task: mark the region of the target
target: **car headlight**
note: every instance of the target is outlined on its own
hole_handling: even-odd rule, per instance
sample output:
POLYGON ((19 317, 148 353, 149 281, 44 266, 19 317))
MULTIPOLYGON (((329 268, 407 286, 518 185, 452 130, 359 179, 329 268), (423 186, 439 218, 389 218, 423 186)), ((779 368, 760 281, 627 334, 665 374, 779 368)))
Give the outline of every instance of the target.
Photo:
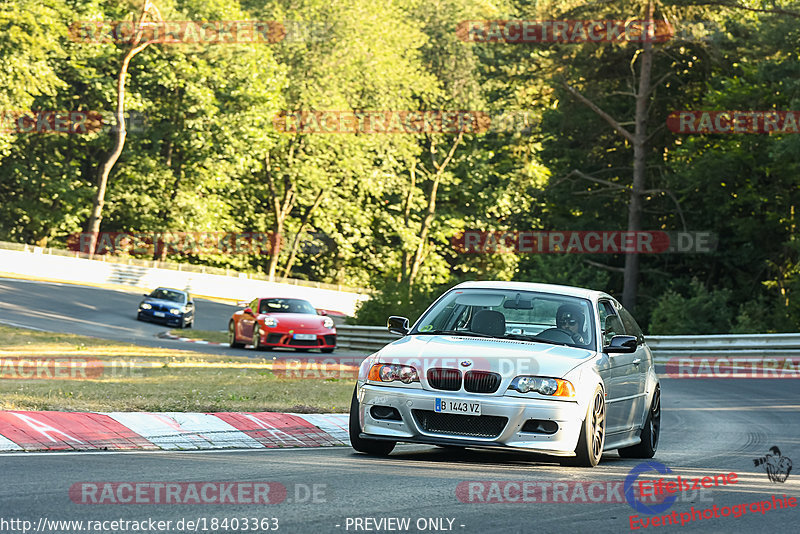
POLYGON ((329 329, 333 328, 334 324, 334 322, 330 317, 326 317, 323 321, 323 327, 329 329))
POLYGON ((536 392, 546 396, 569 397, 575 397, 575 391, 574 387, 569 381, 561 379, 543 377, 527 376, 517 376, 508 387, 521 393, 536 392))
POLYGON ((393 364, 374 364, 371 368, 368 375, 368 380, 383 382, 391 382, 397 380, 407 384, 413 382, 419 382, 418 374, 415 368, 410 366, 393 364))
POLYGON ((181 313, 181 309, 177 308, 171 308, 169 311, 171 314, 176 315, 180 314, 181 313))
POLYGON ((141 309, 150 309, 153 307, 148 303, 141 303, 140 306, 141 309))
POLYGON ((278 320, 272 317, 268 317, 264 319, 264 322, 265 326, 270 327, 276 327, 278 324, 278 320))

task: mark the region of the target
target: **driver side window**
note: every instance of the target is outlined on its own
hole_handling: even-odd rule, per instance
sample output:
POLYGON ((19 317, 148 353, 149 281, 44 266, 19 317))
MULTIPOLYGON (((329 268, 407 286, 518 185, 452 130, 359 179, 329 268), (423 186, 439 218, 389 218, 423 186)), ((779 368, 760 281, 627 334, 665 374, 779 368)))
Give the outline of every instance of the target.
POLYGON ((603 338, 603 345, 605 346, 609 344, 612 338, 616 335, 624 335, 625 333, 622 322, 616 312, 612 304, 607 301, 599 301, 599 315, 603 338))

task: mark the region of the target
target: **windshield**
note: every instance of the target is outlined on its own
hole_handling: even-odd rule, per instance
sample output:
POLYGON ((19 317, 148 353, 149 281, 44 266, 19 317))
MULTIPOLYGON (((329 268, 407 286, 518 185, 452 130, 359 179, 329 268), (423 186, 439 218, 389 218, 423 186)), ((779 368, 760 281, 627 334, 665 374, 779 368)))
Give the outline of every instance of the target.
POLYGON ((149 296, 151 298, 170 301, 179 302, 185 302, 185 294, 177 291, 159 288, 153 291, 149 296))
POLYGON ((594 323, 591 303, 585 299, 567 296, 525 291, 494 289, 458 289, 448 293, 423 315, 412 330, 411 334, 431 334, 440 333, 537 341, 586 348, 594 348, 594 323))
POLYGON ((317 314, 316 310, 308 301, 300 299, 288 299, 277 298, 273 299, 262 299, 259 308, 259 313, 290 313, 317 314))

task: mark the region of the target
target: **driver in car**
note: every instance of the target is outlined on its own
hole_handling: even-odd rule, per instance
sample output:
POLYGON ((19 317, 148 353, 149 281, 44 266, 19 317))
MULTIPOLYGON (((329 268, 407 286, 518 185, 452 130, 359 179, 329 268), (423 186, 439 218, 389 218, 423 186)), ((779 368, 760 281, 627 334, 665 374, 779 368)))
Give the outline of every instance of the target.
POLYGON ((556 314, 556 324, 557 328, 566 332, 570 335, 574 342, 580 344, 586 344, 582 335, 585 319, 584 315, 578 306, 570 304, 564 304, 559 307, 556 314))

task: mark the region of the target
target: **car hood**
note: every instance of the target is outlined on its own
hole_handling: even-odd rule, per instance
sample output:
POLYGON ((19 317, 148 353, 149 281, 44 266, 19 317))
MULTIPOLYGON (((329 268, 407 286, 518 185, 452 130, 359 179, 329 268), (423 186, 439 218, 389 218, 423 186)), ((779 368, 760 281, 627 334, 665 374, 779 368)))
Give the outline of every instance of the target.
POLYGON ((525 374, 560 378, 566 375, 569 371, 595 355, 593 351, 571 347, 513 340, 489 339, 448 335, 408 335, 386 346, 374 355, 375 362, 408 364, 416 367, 422 377, 431 368, 457 368, 463 371, 474 370, 490 371, 499 373, 504 377, 512 377, 525 374))
POLYGON ((277 319, 280 327, 301 328, 318 327, 322 328, 325 318, 326 317, 314 314, 290 313, 271 313, 267 314, 261 314, 258 318, 271 317, 277 319))
POLYGON ((181 308, 181 307, 185 306, 185 303, 181 303, 169 300, 159 299, 155 298, 151 298, 145 297, 142 302, 144 302, 151 304, 157 304, 162 306, 171 307, 181 308))

